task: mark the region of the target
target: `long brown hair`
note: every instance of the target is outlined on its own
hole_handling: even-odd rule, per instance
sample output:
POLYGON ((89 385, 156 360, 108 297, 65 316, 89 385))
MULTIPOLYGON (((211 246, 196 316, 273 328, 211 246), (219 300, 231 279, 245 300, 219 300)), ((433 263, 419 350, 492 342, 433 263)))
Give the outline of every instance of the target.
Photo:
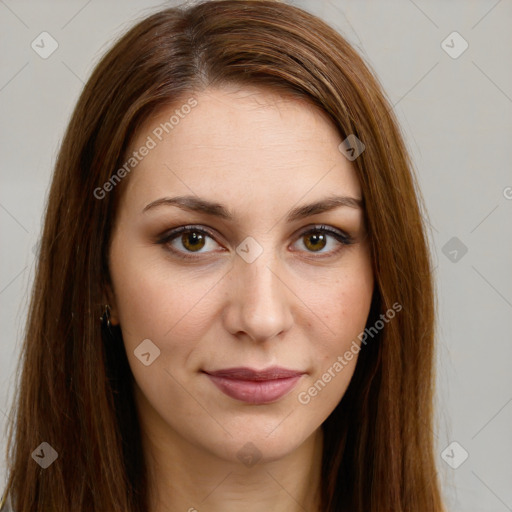
POLYGON ((168 8, 143 19, 116 42, 95 68, 78 101, 60 149, 51 186, 21 360, 22 368, 8 441, 8 489, 16 512, 53 511, 108 511, 131 512, 147 510, 148 486, 136 410, 131 389, 132 377, 119 331, 108 337, 99 322, 109 281, 108 252, 113 221, 122 186, 98 200, 93 191, 108 181, 123 164, 127 149, 138 128, 162 107, 173 104, 206 87, 231 83, 256 85, 309 101, 329 115, 343 139, 352 133, 366 145, 366 149, 353 163, 361 184, 376 283, 368 325, 372 325, 396 302, 403 308, 361 351, 350 385, 338 406, 323 424, 322 510, 328 512, 436 512, 443 511, 433 451, 433 405, 434 297, 429 254, 422 217, 422 204, 410 161, 392 109, 372 72, 349 44, 337 32, 315 16, 283 2, 261 0, 217 0, 184 7, 168 8), (47 442, 58 452, 58 459, 45 470, 31 460, 31 454, 41 442, 47 442))

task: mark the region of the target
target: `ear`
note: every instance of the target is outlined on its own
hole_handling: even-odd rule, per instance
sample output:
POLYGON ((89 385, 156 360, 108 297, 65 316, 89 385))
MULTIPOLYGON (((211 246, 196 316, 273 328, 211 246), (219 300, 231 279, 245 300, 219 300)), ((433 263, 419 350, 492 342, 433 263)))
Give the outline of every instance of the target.
POLYGON ((104 295, 104 304, 108 304, 110 308, 110 320, 112 325, 119 325, 119 317, 116 298, 115 299, 115 294, 111 285, 107 283, 104 295))

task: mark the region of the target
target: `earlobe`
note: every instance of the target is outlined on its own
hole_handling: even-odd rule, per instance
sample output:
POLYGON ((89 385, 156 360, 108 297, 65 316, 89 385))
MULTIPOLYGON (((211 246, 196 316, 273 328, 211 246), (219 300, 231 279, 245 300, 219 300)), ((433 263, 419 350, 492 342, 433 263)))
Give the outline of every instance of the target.
POLYGON ((109 304, 110 306, 110 319, 111 325, 117 326, 118 324, 119 326, 119 321, 117 313, 117 311, 113 306, 109 304))

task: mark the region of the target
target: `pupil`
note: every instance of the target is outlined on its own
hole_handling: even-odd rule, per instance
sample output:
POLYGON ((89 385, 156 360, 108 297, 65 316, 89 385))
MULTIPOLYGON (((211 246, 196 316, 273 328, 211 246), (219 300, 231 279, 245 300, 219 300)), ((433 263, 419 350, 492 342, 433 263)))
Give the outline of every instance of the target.
POLYGON ((185 234, 184 237, 184 245, 185 247, 196 248, 201 248, 204 244, 204 239, 202 234, 195 232, 190 232, 189 234, 185 234))
POLYGON ((312 241, 313 242, 306 245, 312 246, 313 249, 317 248, 318 249, 322 249, 325 245, 325 239, 323 234, 312 234, 308 236, 308 239, 312 241), (319 248, 318 245, 319 241, 321 245, 319 248))

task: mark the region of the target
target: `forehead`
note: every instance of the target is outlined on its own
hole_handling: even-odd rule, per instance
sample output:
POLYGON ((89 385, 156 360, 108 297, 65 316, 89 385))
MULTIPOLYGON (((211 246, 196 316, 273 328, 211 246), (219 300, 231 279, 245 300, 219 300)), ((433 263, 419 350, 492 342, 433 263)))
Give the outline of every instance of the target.
POLYGON ((150 118, 138 132, 129 150, 136 151, 151 138, 154 146, 131 173, 126 194, 142 201, 154 199, 155 194, 182 193, 202 195, 221 194, 225 197, 258 198, 269 202, 294 201, 309 193, 312 200, 321 193, 337 191, 357 197, 361 196, 359 181, 351 163, 337 150, 342 138, 326 113, 306 102, 257 88, 228 86, 185 95, 182 101, 162 109, 150 118), (193 108, 183 108, 191 97, 197 102, 193 108))

